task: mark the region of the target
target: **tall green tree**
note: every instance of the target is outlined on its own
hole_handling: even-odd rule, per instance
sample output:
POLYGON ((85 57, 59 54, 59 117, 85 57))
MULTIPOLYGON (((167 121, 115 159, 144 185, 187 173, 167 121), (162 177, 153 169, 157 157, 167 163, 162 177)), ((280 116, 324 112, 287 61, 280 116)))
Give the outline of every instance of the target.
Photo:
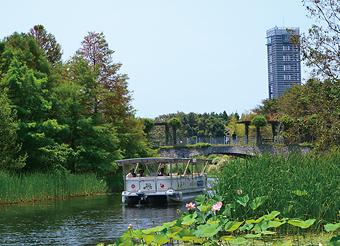
POLYGON ((134 116, 135 112, 131 104, 132 97, 128 88, 128 75, 119 73, 122 64, 113 62, 112 55, 114 51, 110 49, 103 33, 89 32, 82 42, 82 46, 78 52, 78 56, 83 56, 92 70, 96 75, 96 80, 102 89, 95 100, 97 104, 93 109, 97 114, 100 110, 102 116, 101 121, 112 125, 117 133, 120 148, 122 155, 126 158, 142 157, 151 156, 155 154, 147 140, 143 130, 143 123, 134 116))
POLYGON ((18 142, 17 136, 18 124, 15 108, 14 110, 9 101, 5 93, 1 91, 0 96, 0 106, 1 104, 0 111, 0 170, 4 170, 15 171, 20 170, 26 165, 25 161, 26 157, 25 155, 21 155, 19 154, 21 146, 18 142))
POLYGON ((33 37, 37 43, 40 49, 44 50, 48 60, 52 65, 56 65, 56 63, 61 62, 62 54, 63 54, 61 46, 56 40, 55 36, 50 33, 47 32, 43 25, 35 25, 34 27, 29 30, 28 35, 33 37))
POLYGON ((17 132, 18 140, 22 147, 20 153, 24 157, 27 153, 26 165, 23 169, 30 170, 37 169, 42 170, 51 169, 58 163, 53 163, 49 161, 50 154, 45 151, 46 147, 51 148, 57 144, 52 135, 61 128, 56 120, 49 118, 52 107, 51 94, 51 80, 49 80, 50 71, 50 66, 43 51, 38 46, 33 38, 24 34, 15 33, 5 39, 0 46, 3 47, 1 55, 1 81, 0 85, 2 92, 6 93, 10 103, 17 112, 17 116, 20 121, 17 132))

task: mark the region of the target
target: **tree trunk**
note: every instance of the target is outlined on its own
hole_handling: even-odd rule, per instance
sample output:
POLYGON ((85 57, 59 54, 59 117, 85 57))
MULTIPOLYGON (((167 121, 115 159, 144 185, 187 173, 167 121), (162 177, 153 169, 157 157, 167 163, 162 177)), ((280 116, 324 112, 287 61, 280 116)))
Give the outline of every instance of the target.
POLYGON ((256 144, 261 144, 262 140, 261 142, 261 137, 260 128, 258 127, 256 127, 256 144))
POLYGON ((175 146, 177 144, 176 137, 176 127, 173 127, 173 145, 175 146))

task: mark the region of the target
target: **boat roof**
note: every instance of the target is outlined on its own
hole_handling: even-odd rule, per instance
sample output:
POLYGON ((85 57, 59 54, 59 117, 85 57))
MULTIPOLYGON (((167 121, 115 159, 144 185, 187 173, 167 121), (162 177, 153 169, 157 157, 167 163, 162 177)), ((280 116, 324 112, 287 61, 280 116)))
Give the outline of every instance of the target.
POLYGON ((193 161, 191 162, 200 161, 206 161, 210 162, 213 160, 209 159, 205 159, 187 158, 170 158, 156 157, 152 157, 150 158, 140 158, 130 159, 116 160, 115 162, 120 166, 122 166, 132 164, 138 164, 136 163, 143 164, 162 163, 172 163, 188 161, 193 161))

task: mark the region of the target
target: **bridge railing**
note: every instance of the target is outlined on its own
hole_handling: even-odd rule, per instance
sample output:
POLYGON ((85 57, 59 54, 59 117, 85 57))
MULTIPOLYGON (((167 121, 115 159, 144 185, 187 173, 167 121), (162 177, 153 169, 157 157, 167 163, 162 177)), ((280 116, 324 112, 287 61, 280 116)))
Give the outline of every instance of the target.
MULTIPOLYGON (((234 141, 231 136, 229 137, 223 136, 225 137, 203 137, 193 136, 195 137, 185 138, 177 138, 177 142, 176 145, 183 145, 181 146, 190 145, 194 145, 200 143, 208 143, 214 145, 251 145, 255 144, 256 140, 255 137, 237 137, 234 141)), ((166 144, 164 140, 154 140, 150 139, 154 146, 166 146, 166 144)), ((263 139, 262 143, 266 144, 271 142, 270 139, 263 139)), ((173 141, 171 139, 169 144, 168 142, 168 145, 173 145, 173 141)))

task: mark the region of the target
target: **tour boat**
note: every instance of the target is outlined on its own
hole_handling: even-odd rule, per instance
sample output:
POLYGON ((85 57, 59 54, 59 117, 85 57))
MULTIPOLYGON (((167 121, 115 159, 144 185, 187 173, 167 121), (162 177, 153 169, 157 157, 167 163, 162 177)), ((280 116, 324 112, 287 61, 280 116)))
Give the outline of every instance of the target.
POLYGON ((124 190, 122 193, 122 202, 127 205, 150 204, 164 204, 189 202, 195 199, 197 195, 206 193, 207 181, 207 175, 204 173, 208 163, 212 160, 204 159, 176 158, 139 158, 137 159, 131 159, 117 160, 116 162, 118 165, 123 167, 124 179, 124 190), (127 177, 127 168, 133 168, 137 173, 139 168, 145 172, 142 176, 139 175, 127 177), (169 171, 164 175, 159 177, 159 172, 161 169, 169 171))

